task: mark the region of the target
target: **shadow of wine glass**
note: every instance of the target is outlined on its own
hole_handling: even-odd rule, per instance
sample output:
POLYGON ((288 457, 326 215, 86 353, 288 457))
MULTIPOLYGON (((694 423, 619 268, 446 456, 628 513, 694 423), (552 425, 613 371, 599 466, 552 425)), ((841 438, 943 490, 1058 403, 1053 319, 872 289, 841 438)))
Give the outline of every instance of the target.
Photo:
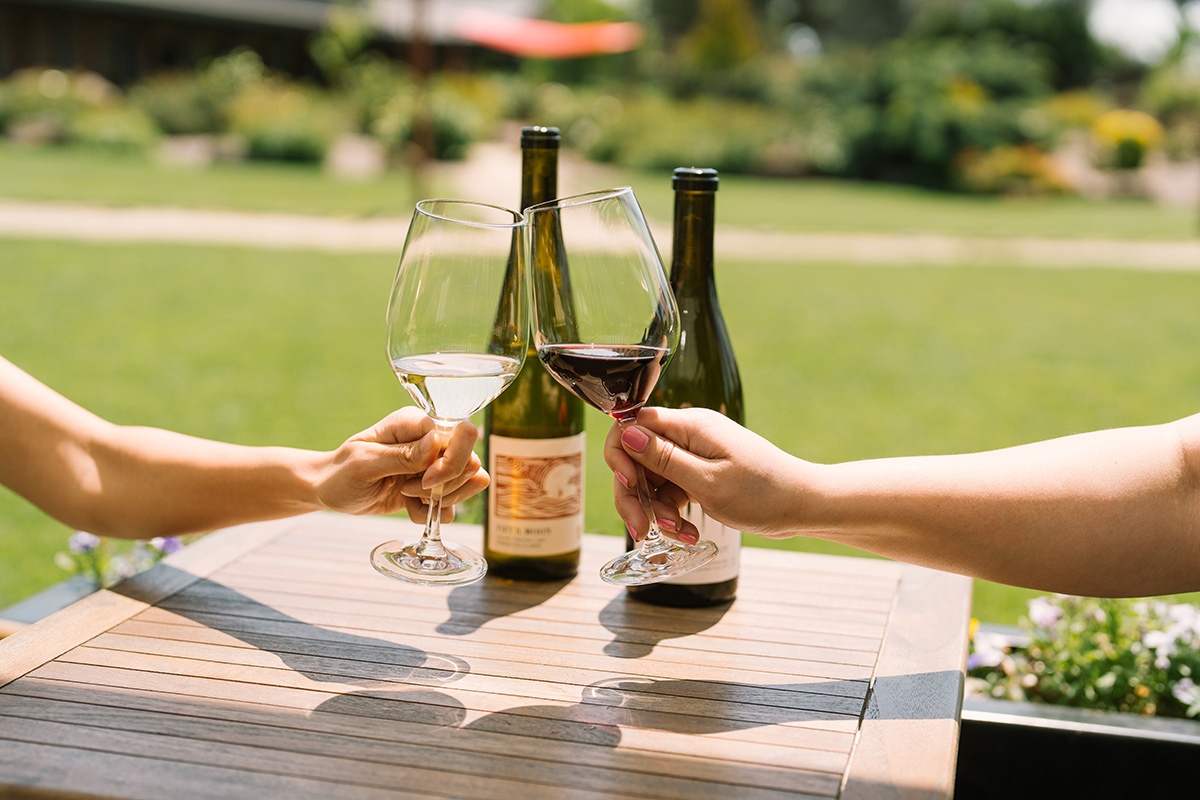
POLYGON ((705 608, 668 608, 641 603, 628 597, 624 591, 615 596, 600 612, 599 619, 602 625, 614 635, 614 639, 605 645, 604 652, 611 657, 634 659, 649 656, 661 641, 684 637, 702 632, 717 624, 733 603, 705 608))
MULTIPOLYGON (((440 686, 456 681, 471 671, 469 663, 456 656, 432 653, 403 643, 320 626, 258 601, 218 581, 205 578, 190 583, 186 589, 159 602, 159 608, 276 656, 285 666, 315 682, 378 687, 392 686, 397 682, 427 686, 440 686)), ((165 571, 178 569, 161 563, 158 568, 165 571)))
POLYGON ((473 633, 491 621, 542 605, 568 584, 569 580, 549 582, 517 581, 488 575, 484 580, 469 585, 457 587, 450 592, 448 599, 450 618, 437 626, 438 633, 450 636, 465 636, 473 633))
MULTIPOLYGON (((427 725, 446 728, 461 728, 468 712, 460 701, 446 693, 425 689, 397 690, 373 689, 354 691, 338 695, 320 704, 309 713, 314 716, 324 713, 368 718, 386 723, 396 723, 397 734, 411 724, 427 725)), ((379 733, 377 724, 375 734, 379 733)))

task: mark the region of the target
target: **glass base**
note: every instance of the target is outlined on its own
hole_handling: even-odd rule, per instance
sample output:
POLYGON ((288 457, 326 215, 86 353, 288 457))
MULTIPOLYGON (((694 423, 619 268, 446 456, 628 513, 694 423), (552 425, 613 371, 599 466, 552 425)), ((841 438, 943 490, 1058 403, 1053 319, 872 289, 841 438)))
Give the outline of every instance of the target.
POLYGON ((487 571, 487 562, 481 555, 467 547, 443 541, 444 556, 436 557, 419 553, 420 541, 404 542, 393 540, 380 545, 372 551, 370 559, 372 566, 383 575, 408 584, 426 586, 455 586, 473 583, 483 578, 487 571))
POLYGON ((652 584, 681 576, 703 566, 717 556, 718 548, 712 541, 704 540, 694 545, 684 545, 664 537, 657 546, 643 547, 629 551, 607 563, 600 571, 601 578, 607 583, 624 586, 652 584))

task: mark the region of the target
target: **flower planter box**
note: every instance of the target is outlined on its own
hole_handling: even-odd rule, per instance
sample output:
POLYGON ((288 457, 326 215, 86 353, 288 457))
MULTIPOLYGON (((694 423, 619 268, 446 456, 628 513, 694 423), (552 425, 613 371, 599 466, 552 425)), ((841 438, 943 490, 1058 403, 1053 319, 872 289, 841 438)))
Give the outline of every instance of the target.
POLYGON ((1196 797, 1200 792, 1200 721, 1151 717, 1040 704, 1006 701, 970 695, 964 701, 955 788, 956 800, 1023 797, 1152 798, 1196 797))

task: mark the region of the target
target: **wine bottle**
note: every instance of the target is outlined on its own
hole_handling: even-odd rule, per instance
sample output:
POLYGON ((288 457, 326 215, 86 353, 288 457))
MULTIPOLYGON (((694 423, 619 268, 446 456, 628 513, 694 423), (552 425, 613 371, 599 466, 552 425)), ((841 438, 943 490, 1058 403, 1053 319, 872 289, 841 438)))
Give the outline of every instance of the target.
MULTIPOLYGON (((549 581, 570 578, 578 572, 582 539, 585 449, 584 404, 552 378, 538 359, 531 336, 527 359, 513 384, 487 408, 485 415, 484 458, 492 480, 485 499, 484 552, 491 574, 512 579, 549 581)), ((524 127, 521 134, 522 170, 520 209, 557 198, 558 153, 561 137, 557 127, 524 127)), ((556 241, 534 242, 531 268, 552 271, 557 282, 566 282, 552 250, 556 241)))
MULTIPOLYGON (((720 180, 716 169, 680 168, 673 171, 674 223, 670 281, 680 311, 681 329, 680 344, 650 398, 649 404, 675 408, 702 407, 713 409, 740 423, 744 423, 743 393, 738 368, 717 297, 713 253, 716 191, 720 180)), ((696 571, 670 581, 626 588, 630 595, 640 601, 669 606, 706 606, 732 601, 736 595, 740 560, 741 534, 706 516, 699 504, 689 503, 684 516, 698 526, 701 538, 714 541, 720 550, 716 559, 696 571)), ((627 535, 627 548, 634 545, 627 535)))

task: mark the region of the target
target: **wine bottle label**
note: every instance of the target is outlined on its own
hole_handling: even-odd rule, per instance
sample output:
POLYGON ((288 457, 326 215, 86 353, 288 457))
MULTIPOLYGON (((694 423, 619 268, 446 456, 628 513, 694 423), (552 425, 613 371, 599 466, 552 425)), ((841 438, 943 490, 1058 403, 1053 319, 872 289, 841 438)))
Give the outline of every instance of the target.
POLYGON ((692 585, 722 582, 738 577, 740 565, 741 532, 728 527, 707 516, 698 503, 688 503, 683 512, 683 517, 696 525, 700 533, 700 539, 713 541, 718 546, 718 554, 714 559, 704 566, 685 575, 665 582, 682 585, 692 585))
POLYGON ((488 527, 489 547, 498 552, 519 556, 550 556, 579 550, 582 541, 585 432, 570 437, 543 439, 522 439, 490 435, 488 470, 492 481, 489 490, 488 527))

